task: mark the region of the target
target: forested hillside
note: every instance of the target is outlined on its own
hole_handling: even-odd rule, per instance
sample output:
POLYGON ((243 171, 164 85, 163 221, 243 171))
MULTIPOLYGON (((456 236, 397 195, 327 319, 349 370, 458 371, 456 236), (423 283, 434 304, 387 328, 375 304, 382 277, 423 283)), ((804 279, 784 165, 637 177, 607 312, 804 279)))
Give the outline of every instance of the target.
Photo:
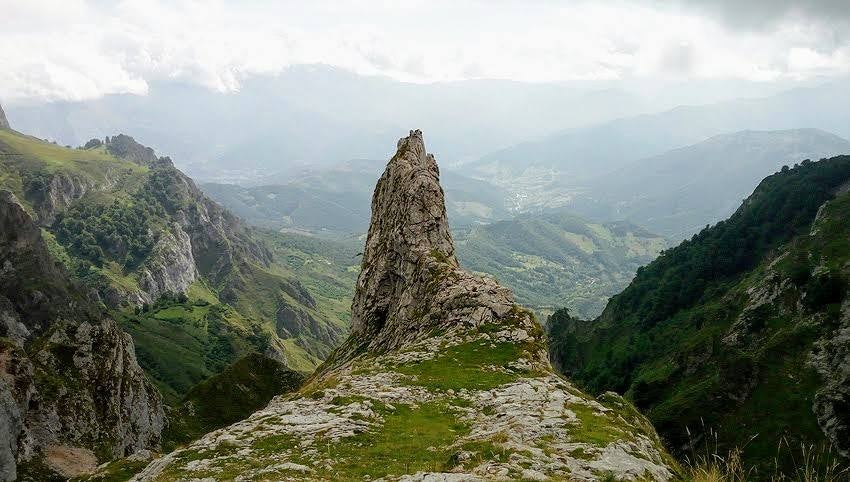
POLYGON ((664 239, 628 222, 595 223, 566 212, 561 211, 540 215, 529 215, 476 227, 467 232, 455 233, 460 261, 468 269, 493 275, 514 291, 519 303, 540 313, 551 313, 556 307, 566 306, 582 317, 592 317, 601 313, 609 297, 624 289, 632 279, 637 269, 653 260, 666 244, 664 239))
POLYGON ((261 352, 303 372, 313 370, 346 333, 348 306, 354 275, 348 268, 357 264, 354 250, 323 248, 319 254, 306 239, 256 233, 227 211, 204 196, 197 187, 166 158, 122 135, 100 140, 95 139, 82 148, 64 148, 9 130, 0 129, 0 187, 16 193, 41 227, 53 257, 85 284, 134 338, 140 362, 169 401, 175 401, 197 383, 218 372, 248 352, 261 352), (340 254, 331 262, 325 252, 340 254), (298 279, 311 280, 309 289, 298 279))
POLYGON ((847 398, 850 382, 845 369, 850 351, 845 332, 850 328, 850 307, 847 300, 850 260, 850 193, 850 156, 841 156, 787 168, 764 179, 734 215, 662 254, 656 261, 639 270, 635 280, 620 294, 612 298, 601 317, 592 322, 581 321, 562 310, 549 319, 552 360, 577 381, 594 392, 613 390, 625 393, 647 414, 674 450, 686 454, 692 444, 705 444, 710 433, 717 435, 719 451, 741 447, 746 458, 764 468, 772 463, 782 440, 786 449, 804 444, 831 444, 846 455, 849 449, 847 398))

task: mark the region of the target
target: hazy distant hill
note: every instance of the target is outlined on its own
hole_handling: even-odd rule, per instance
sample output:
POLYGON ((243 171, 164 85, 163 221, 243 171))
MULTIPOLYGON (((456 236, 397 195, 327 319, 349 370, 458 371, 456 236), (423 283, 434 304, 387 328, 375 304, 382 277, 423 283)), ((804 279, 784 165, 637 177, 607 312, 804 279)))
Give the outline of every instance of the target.
MULTIPOLYGON (((362 234, 367 230, 370 218, 371 188, 385 166, 383 161, 358 160, 345 163, 326 169, 315 169, 296 176, 290 181, 276 185, 242 186, 227 184, 208 183, 201 186, 210 196, 253 224, 270 228, 303 231, 337 237, 341 235, 362 234)), ((463 227, 478 223, 510 218, 506 208, 506 195, 502 189, 485 182, 466 177, 451 171, 446 171, 441 174, 445 187, 449 217, 456 226, 463 227)))
POLYGON ((195 178, 218 179, 222 171, 242 171, 231 175, 240 176, 257 168, 269 172, 287 172, 295 165, 337 162, 353 158, 385 159, 390 153, 386 140, 413 127, 426 128, 441 157, 452 161, 476 159, 490 150, 567 127, 581 125, 663 108, 622 90, 582 84, 537 84, 495 80, 480 80, 427 84, 404 83, 383 77, 361 76, 327 66, 298 66, 277 75, 245 79, 238 92, 220 93, 198 86, 167 82, 152 83, 146 97, 120 93, 89 101, 7 106, 9 116, 18 129, 65 144, 79 145, 88 139, 128 131, 160 151, 169 152, 195 178))
POLYGON ((728 216, 739 206, 741 201, 766 174, 777 171, 783 164, 791 166, 805 159, 815 160, 840 154, 850 153, 850 141, 817 129, 797 129, 781 131, 745 131, 716 136, 697 144, 673 150, 660 155, 636 161, 612 173, 600 177, 591 182, 588 191, 589 203, 583 198, 577 198, 572 207, 586 214, 607 219, 628 219, 655 232, 674 238, 684 238, 705 226, 728 216))
POLYGON ((514 205, 521 208, 567 204, 575 193, 585 192, 588 180, 617 170, 636 160, 660 154, 668 150, 700 142, 713 136, 747 129, 770 130, 819 128, 850 139, 850 111, 840 106, 850 105, 850 81, 841 81, 817 87, 796 89, 765 98, 730 101, 711 105, 679 107, 660 113, 624 118, 590 127, 572 129, 538 140, 519 144, 487 155, 469 166, 476 176, 497 183, 515 193, 514 205))
POLYGON ((458 254, 463 266, 471 270, 492 274, 514 291, 518 302, 539 312, 550 312, 557 307, 568 306, 573 313, 589 318, 600 314, 609 297, 621 291, 631 280, 639 267, 652 261, 666 245, 665 239, 627 222, 607 223, 595 223, 565 212, 528 216, 478 227, 466 234, 456 234, 458 254))

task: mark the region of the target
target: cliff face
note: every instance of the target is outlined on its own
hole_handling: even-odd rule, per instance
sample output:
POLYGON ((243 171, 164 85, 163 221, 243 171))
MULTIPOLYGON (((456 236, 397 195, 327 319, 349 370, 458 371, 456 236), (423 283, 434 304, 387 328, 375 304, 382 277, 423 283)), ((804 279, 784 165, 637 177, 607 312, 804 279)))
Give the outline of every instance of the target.
POLYGON ((70 281, 63 269, 54 264, 35 222, 11 193, 4 191, 0 193, 0 355, 0 429, 5 436, 0 443, 0 480, 13 480, 18 476, 45 477, 44 470, 68 477, 90 470, 100 462, 158 446, 163 423, 163 411, 159 394, 147 380, 137 362, 132 341, 112 320, 103 316, 80 287, 70 281))
POLYGON ((189 177, 179 171, 168 157, 157 157, 156 153, 125 134, 88 142, 84 148, 69 149, 9 130, 0 130, 0 188, 13 191, 43 230, 51 253, 110 309, 120 325, 134 337, 141 362, 169 400, 178 398, 195 384, 216 373, 248 352, 259 351, 303 372, 312 371, 341 341, 348 326, 338 292, 308 292, 286 265, 288 258, 274 258, 262 238, 268 236, 272 243, 279 241, 275 236, 254 232, 236 217, 206 197, 189 177))
POLYGON ((594 400, 554 373, 547 358, 544 335, 531 314, 514 304, 511 292, 492 280, 463 271, 455 260, 435 159, 426 153, 421 132, 413 131, 398 143, 398 153, 391 159, 374 193, 372 221, 352 309, 353 333, 298 393, 276 397, 266 408, 229 427, 211 433, 187 447, 155 460, 138 476, 136 480, 170 480, 176 478, 293 478, 325 480, 357 480, 381 478, 408 480, 543 479, 547 477, 594 480, 607 477, 662 480, 672 478, 671 464, 650 424, 622 398, 612 393, 594 400))
POLYGON ((0 105, 0 128, 10 129, 10 125, 2 108, 2 105, 0 105))

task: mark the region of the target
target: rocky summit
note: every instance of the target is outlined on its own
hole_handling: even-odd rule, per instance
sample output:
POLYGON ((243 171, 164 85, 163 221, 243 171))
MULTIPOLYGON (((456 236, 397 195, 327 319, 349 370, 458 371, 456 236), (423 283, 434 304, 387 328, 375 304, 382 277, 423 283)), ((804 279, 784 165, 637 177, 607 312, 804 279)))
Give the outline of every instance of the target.
POLYGON ((298 392, 279 395, 266 407, 242 421, 210 433, 195 442, 151 462, 134 480, 473 480, 582 480, 615 479, 667 480, 673 477, 674 466, 649 422, 621 397, 610 392, 594 399, 554 372, 548 358, 544 334, 531 313, 514 304, 512 293, 493 280, 460 269, 448 225, 436 160, 426 152, 421 131, 413 131, 400 142, 377 185, 372 202, 372 218, 352 308, 352 334, 298 392))

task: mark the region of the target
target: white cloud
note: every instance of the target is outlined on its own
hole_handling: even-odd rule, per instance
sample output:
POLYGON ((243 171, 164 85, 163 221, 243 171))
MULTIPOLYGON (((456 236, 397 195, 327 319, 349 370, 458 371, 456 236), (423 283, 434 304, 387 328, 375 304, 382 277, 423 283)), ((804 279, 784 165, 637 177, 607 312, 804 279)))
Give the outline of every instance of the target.
POLYGON ((361 73, 387 75, 401 80, 421 82, 479 78, 500 78, 524 81, 549 81, 587 79, 674 78, 774 80, 836 75, 848 72, 850 46, 840 41, 827 23, 797 21, 786 16, 761 31, 730 28, 716 16, 685 8, 663 8, 654 3, 614 1, 607 3, 526 2, 517 0, 299 1, 271 1, 127 0, 116 3, 93 0, 0 0, 0 66, 0 99, 10 101, 69 99, 80 100, 118 92, 145 93, 150 80, 175 79, 199 84, 221 91, 237 90, 247 76, 275 73, 293 64, 324 63, 361 73))

